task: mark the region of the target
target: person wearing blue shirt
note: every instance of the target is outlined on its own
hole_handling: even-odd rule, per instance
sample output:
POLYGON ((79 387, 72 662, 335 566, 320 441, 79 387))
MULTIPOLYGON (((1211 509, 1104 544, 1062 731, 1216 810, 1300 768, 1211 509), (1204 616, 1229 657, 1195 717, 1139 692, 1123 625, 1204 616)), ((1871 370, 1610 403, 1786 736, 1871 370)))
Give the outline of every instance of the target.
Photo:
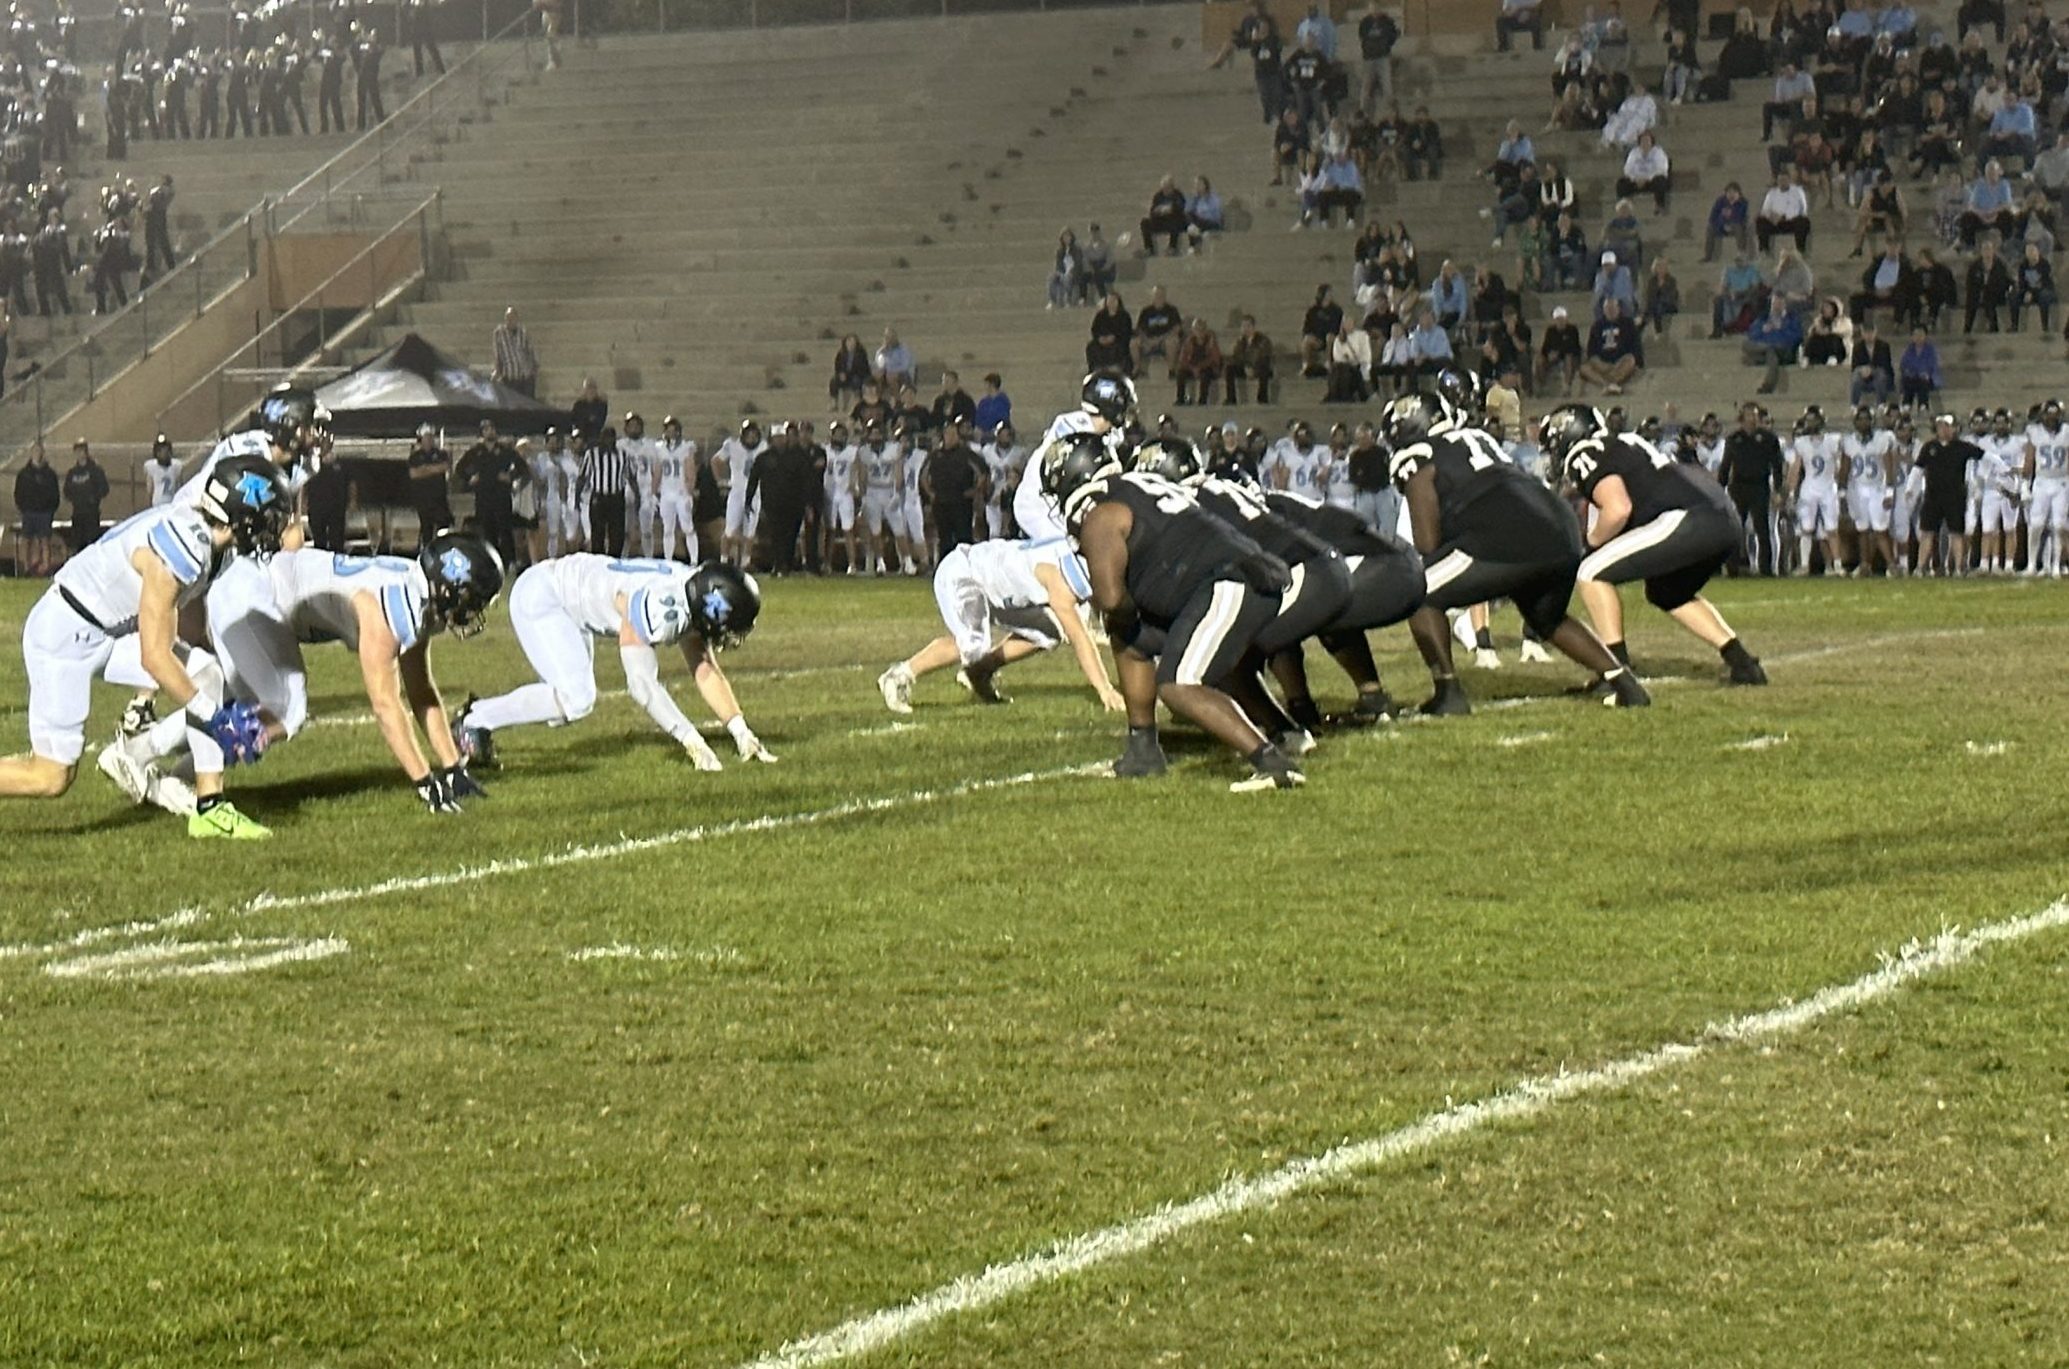
POLYGON ((1712 338, 1721 338, 1727 332, 1739 331, 1738 320, 1751 314, 1751 307, 1757 307, 1761 294, 1767 289, 1759 266, 1749 251, 1741 249, 1735 262, 1723 271, 1718 291, 1713 298, 1713 321, 1712 338))
POLYGON ((879 384, 892 387, 912 381, 917 373, 912 351, 899 340, 895 330, 886 327, 882 343, 874 358, 876 377, 879 384))
POLYGON ((1842 11, 1834 25, 1848 41, 1864 41, 1872 39, 1875 29, 1875 17, 1864 8, 1851 7, 1842 11))
POLYGON ((1945 386, 1940 357, 1935 344, 1922 326, 1914 326, 1909 344, 1901 355, 1898 365, 1901 402, 1909 407, 1930 405, 1935 393, 1945 386))
POLYGON ((1591 305, 1594 318, 1599 321, 1603 318, 1605 302, 1615 300, 1627 316, 1636 313, 1636 290, 1631 271, 1621 264, 1613 252, 1603 252, 1591 289, 1591 305))
POLYGON ((1307 15, 1296 28, 1295 34, 1296 42, 1313 37, 1315 49, 1327 60, 1334 63, 1336 57, 1337 37, 1335 25, 1321 4, 1315 3, 1309 6, 1307 15))
POLYGON ((1992 118, 1977 158, 1979 170, 1990 160, 2010 154, 2020 156, 2023 165, 2029 166, 2037 154, 2037 123, 2033 106, 2021 95, 2007 102, 1992 118))
POLYGON ((1320 167, 1321 190, 1316 199, 1316 209, 1322 223, 1326 228, 1333 208, 1340 207, 1344 210, 1344 227, 1352 226, 1363 202, 1362 177, 1347 152, 1339 152, 1320 167))
POLYGON ((1201 176, 1196 179, 1195 191, 1186 200, 1189 246, 1196 252, 1208 232, 1221 232, 1225 224, 1225 211, 1222 197, 1214 190, 1206 177, 1201 176))
POLYGON ((1963 248, 1973 250, 1978 233, 1988 227, 2008 239, 2016 229, 2012 186, 2004 178, 2001 163, 1991 159, 1985 164, 1983 176, 1970 184, 1964 211, 1957 221, 1963 248))
POLYGON ((1453 353, 1450 338, 1430 309, 1426 308, 1421 312, 1417 325, 1408 336, 1408 342, 1415 355, 1417 371, 1427 375, 1436 375, 1453 361, 1453 353))
POLYGON ((1500 52, 1508 52, 1511 47, 1511 35, 1517 32, 1527 32, 1532 36, 1533 50, 1543 50, 1543 20, 1540 12, 1542 0, 1502 0, 1501 7, 1496 19, 1496 34, 1500 52))
POLYGON ((1425 295, 1437 322, 1447 329, 1457 327, 1464 321, 1469 305, 1469 291, 1466 279, 1451 260, 1445 260, 1425 295))
POLYGON ((979 435, 989 437, 1000 425, 1010 425, 1012 406, 1011 397, 1004 392, 1002 376, 994 371, 984 377, 985 393, 975 403, 975 422, 979 435))
POLYGON ((1754 323, 1747 333, 1743 351, 1749 363, 1764 366, 1764 382, 1757 388, 1760 394, 1771 394, 1777 386, 1780 365, 1793 364, 1803 341, 1802 324, 1778 296, 1771 302, 1768 314, 1754 323))
POLYGON ((1895 38, 1900 46, 1908 46, 1916 27, 1916 13, 1908 4, 1892 3, 1883 6, 1875 18, 1875 29, 1878 34, 1886 33, 1895 38))

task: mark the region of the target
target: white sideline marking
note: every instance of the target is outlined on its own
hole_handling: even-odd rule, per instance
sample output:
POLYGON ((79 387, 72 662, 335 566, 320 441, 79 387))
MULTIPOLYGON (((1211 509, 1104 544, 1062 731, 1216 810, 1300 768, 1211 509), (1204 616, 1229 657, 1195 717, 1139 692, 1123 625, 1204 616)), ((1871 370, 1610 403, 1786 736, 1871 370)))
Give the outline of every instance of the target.
POLYGON ((201 910, 189 907, 177 910, 159 918, 84 930, 69 937, 47 943, 24 943, 0 944, 0 959, 50 956, 114 940, 151 935, 158 932, 197 925, 205 916, 201 910))
MULTIPOLYGON (((744 671, 728 672, 731 677, 774 681, 859 671, 866 668, 862 663, 846 665, 809 667, 762 672, 744 671)), ((305 728, 372 726, 378 719, 370 712, 311 717, 306 723, 305 728)), ((599 691, 597 697, 599 702, 629 697, 625 689, 599 691)))
POLYGON ((889 723, 854 729, 844 734, 849 739, 883 736, 900 734, 924 729, 928 725, 922 722, 906 721, 897 721, 889 723))
POLYGON ((1398 1130, 1293 1161, 1263 1175, 1231 1179, 1212 1191, 1094 1232, 1059 1241, 1042 1250, 950 1282, 899 1306, 861 1316, 752 1361, 745 1369, 812 1369, 867 1354, 955 1315, 987 1308, 1021 1293, 1112 1260, 1149 1250, 1199 1226, 1269 1206, 1318 1186, 1342 1180, 1498 1123, 1530 1119, 1563 1102, 1623 1089, 1671 1068, 1689 1064, 1723 1046, 1793 1034, 1836 1013, 1879 1000, 1922 978, 1963 965, 1989 946, 2016 942, 2069 924, 2069 899, 2032 914, 1981 926, 1970 932, 1944 931, 1927 943, 1909 943, 1866 976, 1819 990, 1808 998, 1710 1026, 1690 1040, 1663 1045, 1576 1073, 1561 1072, 1525 1078, 1498 1094, 1431 1113, 1398 1130))
POLYGON ((2010 743, 2003 741, 1978 742, 1970 739, 1965 744, 1965 750, 1969 755, 1981 757, 1994 757, 2006 754, 2010 748, 2010 743))
POLYGON ((284 964, 322 959, 346 953, 350 944, 339 938, 304 939, 281 937, 252 938, 234 937, 212 941, 185 942, 166 940, 148 942, 110 952, 57 961, 44 967, 45 974, 58 978, 143 979, 218 976, 255 972, 284 964), (218 952, 233 952, 194 962, 189 957, 218 952))
POLYGON ((1787 744, 1790 740, 1789 733, 1781 734, 1766 734, 1727 744, 1724 750, 1754 752, 1768 750, 1787 744))
POLYGON ((744 957, 736 949, 724 946, 701 949, 684 950, 668 947, 643 947, 622 943, 613 944, 585 947, 568 952, 567 959, 574 962, 617 960, 660 962, 687 962, 709 967, 743 963, 744 957))
POLYGON ((1554 740, 1555 734, 1549 731, 1532 732, 1515 734, 1496 739, 1496 745, 1509 749, 1521 748, 1554 740))

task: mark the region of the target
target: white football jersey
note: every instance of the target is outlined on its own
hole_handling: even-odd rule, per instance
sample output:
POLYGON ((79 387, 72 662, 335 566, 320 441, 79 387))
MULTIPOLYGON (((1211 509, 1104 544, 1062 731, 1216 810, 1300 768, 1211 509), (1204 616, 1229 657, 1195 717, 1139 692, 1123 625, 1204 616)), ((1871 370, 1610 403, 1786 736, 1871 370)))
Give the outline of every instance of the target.
POLYGON ((653 470, 661 488, 677 492, 686 489, 695 472, 698 447, 694 440, 685 439, 672 444, 664 440, 653 446, 653 470))
POLYGON ((646 437, 634 438, 621 436, 618 443, 620 451, 627 461, 627 475, 628 485, 644 490, 648 485, 655 461, 657 444, 654 440, 646 437))
POLYGON ((852 444, 837 447, 829 446, 826 450, 825 489, 829 495, 844 493, 851 489, 861 449, 852 444))
MULTIPOLYGON (((177 500, 185 504, 198 501, 207 478, 221 462, 237 456, 256 456, 270 460, 272 448, 270 436, 262 430, 256 429, 230 435, 219 442, 194 475, 178 491, 177 500)), ((312 461, 299 457, 292 466, 278 470, 290 499, 299 493, 312 474, 312 461)))
POLYGON ((584 630, 598 636, 617 637, 622 623, 631 621, 637 634, 649 645, 665 645, 678 639, 689 628, 688 583, 693 568, 664 560, 616 560, 594 553, 576 553, 543 563, 559 601, 584 630), (622 613, 617 603, 621 594, 627 601, 622 613))
POLYGON ((898 486, 896 466, 899 453, 896 444, 878 444, 861 447, 859 456, 863 467, 866 489, 887 492, 898 486))
POLYGON ((542 504, 556 500, 560 497, 560 473, 556 454, 538 448, 527 457, 527 465, 532 477, 530 492, 536 501, 542 504))
POLYGON ((1283 479, 1281 489, 1311 500, 1320 500, 1322 475, 1327 455, 1326 449, 1318 445, 1302 450, 1289 441, 1280 451, 1278 470, 1283 479))
POLYGON ((1699 464, 1714 477, 1721 469, 1725 447, 1724 439, 1720 436, 1717 440, 1705 442, 1699 439, 1696 444, 1696 453, 1699 464))
POLYGON ((920 494, 921 482, 927 463, 931 456, 931 451, 922 447, 914 446, 905 453, 903 474, 905 492, 916 499, 920 494))
MULTIPOLYGON (((1067 531, 1060 510, 1041 488, 1041 468, 1051 446, 1075 434, 1093 432, 1098 417, 1080 409, 1058 414, 1023 467, 1013 498, 1014 519, 1025 536, 1034 540, 1045 540, 1065 536, 1067 531)), ((1110 430, 1104 435, 1110 451, 1119 435, 1110 430)))
POLYGON ((1842 440, 1841 449, 1847 461, 1849 483, 1862 486, 1882 486, 1888 483, 1888 458, 1895 445, 1894 434, 1887 430, 1875 429, 1866 440, 1851 432, 1842 440))
POLYGON ((729 437, 721 445, 715 455, 715 460, 726 462, 726 473, 723 480, 724 487, 730 490, 736 488, 745 489, 755 461, 767 450, 766 441, 750 449, 736 437, 729 437))
POLYGON ((553 454, 553 460, 558 473, 560 498, 564 501, 571 501, 575 499, 580 476, 581 454, 571 451, 553 454))
POLYGON ((1836 489, 1840 438, 1837 434, 1823 433, 1815 435, 1799 435, 1792 440, 1792 451, 1801 464, 1802 486, 1820 489, 1829 488, 1836 489))
POLYGON ((1026 455, 1025 451, 1016 445, 1002 447, 994 443, 987 443, 980 450, 989 472, 991 484, 990 503, 995 507, 1002 507, 1008 490, 1017 484, 1026 455))
POLYGON ((2043 424, 2035 423, 2026 428, 2024 440, 2031 445, 2034 462, 2034 477, 2035 481, 2069 479, 2069 423, 2051 433, 2043 424))
POLYGON ((1091 593, 1087 570, 1066 537, 1040 540, 990 540, 962 548, 974 581, 992 606, 1003 609, 1031 608, 1047 605, 1049 596, 1035 573, 1042 564, 1057 566, 1077 601, 1088 601, 1091 593))
POLYGON ((1980 440, 1983 456, 1978 464, 1981 487, 2015 495, 2023 478, 2025 438, 2017 436, 1999 437, 1993 434, 1980 440))
POLYGON ((422 641, 429 590, 426 574, 415 560, 395 556, 356 557, 311 548, 276 553, 267 568, 273 585, 274 599, 299 642, 310 643, 337 641, 356 651, 359 643, 359 619, 355 596, 362 592, 372 595, 402 653, 422 641))
POLYGON ((150 492, 150 506, 157 507, 173 502, 179 489, 179 468, 176 461, 161 462, 154 459, 145 462, 143 468, 150 492))
POLYGON ((216 554, 209 524, 198 509, 184 501, 139 512, 110 529, 94 543, 64 563, 54 577, 56 585, 79 602, 111 636, 133 632, 140 607, 143 580, 131 560, 139 549, 148 548, 167 568, 180 587, 176 602, 182 606, 199 598, 230 557, 216 554))

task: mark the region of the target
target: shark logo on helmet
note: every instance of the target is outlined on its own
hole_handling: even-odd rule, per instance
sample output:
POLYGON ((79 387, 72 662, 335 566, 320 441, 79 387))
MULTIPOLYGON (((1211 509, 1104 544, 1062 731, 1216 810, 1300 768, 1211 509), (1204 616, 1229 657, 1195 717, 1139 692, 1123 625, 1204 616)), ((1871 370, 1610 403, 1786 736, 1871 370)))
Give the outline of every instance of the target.
POLYGON ((453 547, 446 550, 440 558, 439 563, 440 574, 449 584, 466 584, 472 582, 473 572, 471 563, 466 554, 457 547, 453 547))
POLYGON ((263 508, 276 499, 276 485, 264 475, 255 471, 247 471, 239 477, 236 488, 243 501, 253 508, 263 508))

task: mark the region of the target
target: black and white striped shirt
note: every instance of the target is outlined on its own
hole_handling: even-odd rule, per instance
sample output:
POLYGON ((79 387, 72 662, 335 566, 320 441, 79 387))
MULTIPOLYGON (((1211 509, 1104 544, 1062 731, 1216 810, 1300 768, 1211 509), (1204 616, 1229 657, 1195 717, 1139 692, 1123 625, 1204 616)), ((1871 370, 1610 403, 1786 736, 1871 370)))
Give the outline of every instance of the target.
POLYGON ((614 442, 609 446, 591 446, 583 454, 578 480, 578 488, 582 494, 607 497, 624 494, 631 475, 631 461, 614 442))

